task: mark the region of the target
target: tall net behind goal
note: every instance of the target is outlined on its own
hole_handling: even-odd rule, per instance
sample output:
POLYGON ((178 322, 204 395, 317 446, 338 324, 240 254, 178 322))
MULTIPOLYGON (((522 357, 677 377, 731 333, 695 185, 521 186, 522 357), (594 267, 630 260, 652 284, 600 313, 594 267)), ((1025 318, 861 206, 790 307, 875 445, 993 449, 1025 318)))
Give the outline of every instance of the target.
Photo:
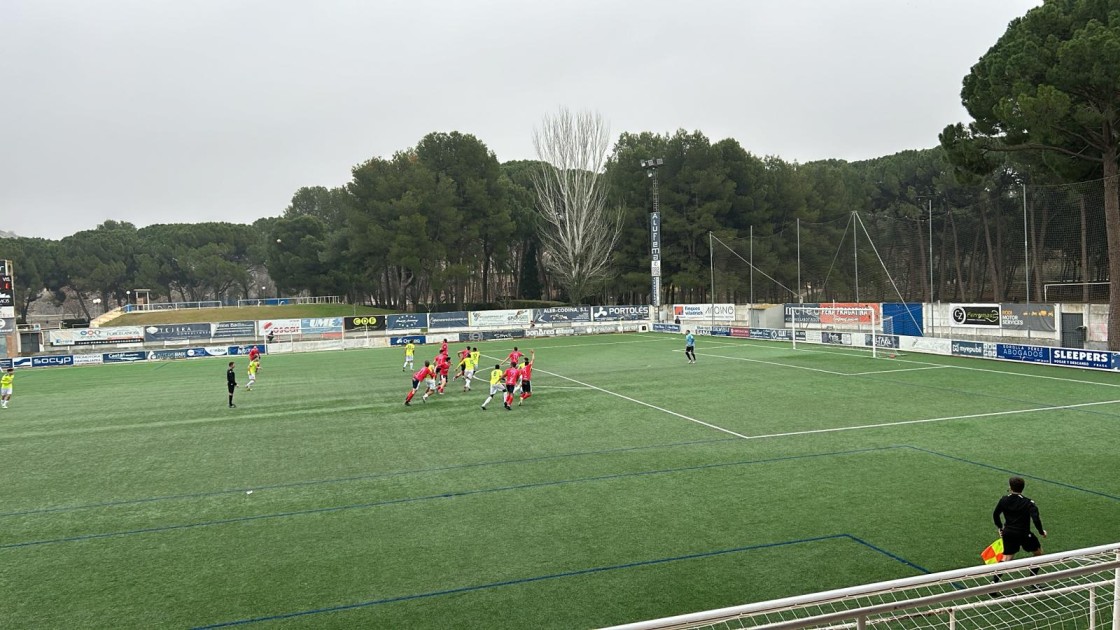
POLYGON ((882 347, 897 347, 897 337, 889 338, 882 334, 879 305, 866 303, 835 303, 830 305, 809 306, 787 305, 785 313, 786 325, 792 329, 793 349, 797 348, 799 343, 820 344, 869 349, 873 357, 877 356, 877 348, 882 347))
POLYGON ((697 613, 613 627, 609 630, 723 629, 779 629, 990 630, 1120 629, 1120 543, 996 564, 697 613), (1003 579, 998 583, 991 582, 996 573, 1003 579))

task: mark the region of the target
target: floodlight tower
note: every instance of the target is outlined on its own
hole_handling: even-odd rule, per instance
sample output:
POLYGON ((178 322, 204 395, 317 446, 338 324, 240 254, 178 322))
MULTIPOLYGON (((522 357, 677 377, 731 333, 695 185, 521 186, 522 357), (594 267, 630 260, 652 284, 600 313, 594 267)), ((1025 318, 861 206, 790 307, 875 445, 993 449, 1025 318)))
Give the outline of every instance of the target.
POLYGON ((657 174, 657 168, 663 165, 663 158, 652 158, 645 160, 641 160, 641 165, 646 172, 652 183, 652 192, 653 210, 650 217, 651 273, 651 305, 654 311, 655 322, 660 320, 660 311, 661 267, 660 242, 661 230, 659 206, 659 192, 657 174))

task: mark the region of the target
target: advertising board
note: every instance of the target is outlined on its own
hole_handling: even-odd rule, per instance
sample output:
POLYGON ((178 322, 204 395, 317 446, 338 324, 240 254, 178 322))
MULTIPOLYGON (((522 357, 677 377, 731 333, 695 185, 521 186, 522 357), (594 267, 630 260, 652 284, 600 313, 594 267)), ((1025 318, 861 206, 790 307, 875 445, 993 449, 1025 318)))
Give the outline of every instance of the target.
POLYGON ((952 303, 950 307, 950 325, 957 327, 965 326, 970 327, 989 327, 998 328, 1001 323, 1001 304, 960 304, 952 303))
POLYGON ((448 312, 430 313, 429 316, 428 328, 433 329, 464 328, 469 325, 469 314, 465 311, 448 312))
POLYGON ((188 323, 186 324, 172 324, 150 325, 143 328, 145 342, 180 341, 184 340, 209 339, 212 333, 212 323, 188 323))
POLYGON ((292 335, 301 333, 301 319, 267 319, 257 321, 258 329, 258 335, 267 337, 269 334, 276 335, 292 335))
POLYGON ((650 305, 621 305, 619 306, 597 306, 592 308, 594 321, 629 321, 646 320, 650 319, 650 305))
POLYGON ((725 321, 732 321, 735 317, 735 304, 708 304, 675 304, 673 307, 673 314, 675 318, 686 319, 697 319, 725 321))
POLYGON ((428 313, 404 313, 402 314, 392 314, 387 316, 387 328, 390 330, 416 330, 428 327, 428 313))
POLYGON ((543 309, 534 309, 532 321, 538 323, 567 323, 576 322, 585 323, 591 321, 591 306, 563 306, 561 307, 551 307, 543 309))
POLYGON ((527 325, 531 323, 532 319, 532 309, 519 309, 512 310, 471 311, 469 315, 470 326, 488 326, 527 325))
POLYGON ((242 321, 233 321, 219 322, 215 324, 212 333, 212 338, 254 337, 256 333, 256 322, 251 320, 246 320, 242 321))

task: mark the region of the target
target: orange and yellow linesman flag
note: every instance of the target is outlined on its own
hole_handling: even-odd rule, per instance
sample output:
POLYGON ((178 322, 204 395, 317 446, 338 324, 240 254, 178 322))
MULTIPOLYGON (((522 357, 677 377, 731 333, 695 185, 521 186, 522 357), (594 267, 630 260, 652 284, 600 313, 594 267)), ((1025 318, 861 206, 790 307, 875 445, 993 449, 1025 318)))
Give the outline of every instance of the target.
POLYGON ((980 556, 985 564, 990 564, 997 563, 1004 549, 1002 538, 999 538, 981 552, 980 556))

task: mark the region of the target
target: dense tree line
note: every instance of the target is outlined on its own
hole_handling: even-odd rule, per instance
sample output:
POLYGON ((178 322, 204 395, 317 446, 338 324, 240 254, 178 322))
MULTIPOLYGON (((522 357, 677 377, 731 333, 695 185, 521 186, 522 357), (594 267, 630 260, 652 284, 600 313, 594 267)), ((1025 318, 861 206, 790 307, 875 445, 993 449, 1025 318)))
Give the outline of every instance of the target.
MULTIPOLYGON (((962 101, 975 121, 945 128, 939 146, 858 162, 830 160, 800 164, 752 154, 734 139, 711 140, 699 131, 622 133, 615 142, 603 173, 612 207, 621 210, 624 224, 606 278, 586 300, 640 304, 650 300, 649 216, 652 188, 641 160, 659 157, 663 302, 913 300, 1003 301, 1043 296, 1047 282, 1120 282, 1120 24, 1110 2, 1095 0, 1050 0, 1016 21, 963 80, 962 101)), ((44 291, 57 301, 70 294, 88 311, 87 299, 120 304, 131 288, 149 288, 157 298, 172 300, 233 299, 264 294, 333 294, 394 309, 460 308, 520 299, 569 299, 542 259, 532 175, 538 165, 524 161, 502 162, 479 138, 457 132, 425 135, 414 147, 356 165, 345 187, 300 187, 283 213, 248 225, 210 224, 134 226, 114 220, 56 241, 26 238, 0 239, 0 257, 16 260, 16 299, 21 318, 44 291)), ((1110 339, 1120 348, 1120 285, 1111 291, 1110 339)), ((1060 299, 1091 298, 1088 286, 1078 295, 1063 294, 1060 299)))
MULTIPOLYGON (((988 176, 959 176, 941 148, 913 151, 861 162, 825 161, 802 164, 753 155, 732 138, 712 142, 701 132, 623 134, 618 138, 606 170, 611 202, 626 216, 608 280, 590 300, 640 304, 650 300, 649 243, 650 182, 639 162, 653 156, 665 159, 659 173, 665 303, 712 300, 713 275, 717 301, 758 302, 849 300, 872 300, 1003 300, 1023 297, 1023 185, 1027 183, 1034 294, 1041 296, 1044 278, 1089 281, 1107 277, 1107 255, 1098 196, 1093 198, 1085 231, 1064 229, 1071 221, 1080 225, 1086 197, 1081 187, 1050 186, 1062 180, 1040 164, 1007 159, 988 176), (932 213, 934 286, 929 285, 930 209, 932 213), (752 288, 749 260, 756 269, 752 288)), ((130 288, 149 288, 157 298, 175 301, 230 300, 267 295, 343 295, 349 300, 400 309, 456 308, 519 299, 567 299, 540 262, 530 162, 500 162, 478 138, 454 132, 429 134, 412 149, 357 165, 346 187, 301 187, 282 214, 245 225, 220 223, 135 226, 113 221, 56 241, 28 238, 0 239, 0 256, 17 261, 17 302, 21 317, 44 288, 56 299, 73 294, 88 314, 92 297, 111 305, 123 303, 130 288)))

